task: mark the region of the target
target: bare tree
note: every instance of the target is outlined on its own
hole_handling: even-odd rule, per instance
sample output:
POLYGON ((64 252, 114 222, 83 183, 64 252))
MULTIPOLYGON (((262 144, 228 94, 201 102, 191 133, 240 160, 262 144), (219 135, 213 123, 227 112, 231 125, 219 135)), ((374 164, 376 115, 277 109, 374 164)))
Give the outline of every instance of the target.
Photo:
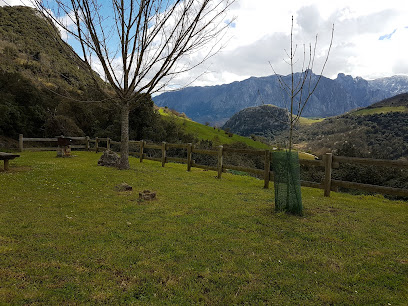
POLYGON ((109 2, 100 0, 59 0, 53 1, 33 0, 37 8, 46 16, 79 42, 82 52, 82 59, 90 73, 95 78, 92 68, 100 67, 100 73, 111 86, 110 98, 121 108, 121 150, 120 169, 129 169, 129 114, 131 105, 144 93, 150 94, 163 89, 179 74, 187 72, 201 64, 219 51, 221 47, 220 42, 231 21, 226 20, 226 12, 235 0, 113 0, 109 2), (199 53, 203 54, 199 60, 192 60, 192 55, 199 53))
POLYGON ((277 77, 284 94, 284 98, 288 100, 287 106, 289 118, 289 129, 288 150, 291 151, 293 147, 293 136, 294 128, 298 123, 305 107, 316 89, 321 79, 329 57, 332 45, 334 34, 334 24, 332 27, 330 44, 319 75, 314 79, 313 69, 315 64, 316 52, 318 39, 318 35, 316 35, 314 45, 309 44, 308 48, 303 44, 303 55, 301 72, 297 75, 300 76, 296 79, 295 69, 296 59, 297 45, 294 45, 293 34, 294 19, 292 15, 290 39, 290 50, 288 53, 285 49, 288 59, 284 61, 290 66, 290 83, 286 82, 281 75, 277 74, 271 63, 270 64, 274 72, 277 77))
POLYGON ((299 121, 302 113, 317 87, 322 77, 330 52, 333 40, 334 24, 332 28, 331 37, 329 48, 320 73, 316 78, 312 71, 315 63, 318 36, 316 35, 314 46, 310 43, 307 49, 303 44, 303 55, 301 73, 295 73, 295 70, 297 45, 294 45, 293 36, 294 21, 292 16, 290 39, 290 51, 286 53, 289 59, 284 61, 290 66, 290 80, 288 83, 280 74, 279 76, 271 65, 283 91, 283 96, 287 105, 289 120, 289 132, 288 151, 284 152, 276 152, 274 158, 274 165, 275 211, 284 211, 298 215, 303 215, 303 209, 300 184, 300 169, 297 154, 292 154, 294 128, 299 121))

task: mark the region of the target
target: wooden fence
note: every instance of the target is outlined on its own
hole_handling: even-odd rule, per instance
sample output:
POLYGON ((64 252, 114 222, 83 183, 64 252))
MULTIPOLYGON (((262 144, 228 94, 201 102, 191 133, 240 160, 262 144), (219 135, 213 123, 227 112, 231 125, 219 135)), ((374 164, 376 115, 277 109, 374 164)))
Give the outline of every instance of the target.
MULTIPOLYGON (((269 150, 241 149, 237 149, 220 146, 215 150, 210 150, 195 148, 191 143, 187 144, 173 144, 164 142, 161 144, 153 144, 143 141, 129 141, 129 145, 135 145, 139 147, 138 152, 131 152, 131 154, 139 158, 141 163, 145 159, 161 162, 163 168, 167 162, 183 163, 187 165, 187 171, 190 171, 192 167, 216 171, 219 179, 226 170, 235 170, 255 174, 263 177, 264 183, 264 188, 268 188, 271 180, 273 181, 273 171, 271 170, 272 154, 269 150), (243 154, 263 157, 264 169, 257 169, 246 167, 225 164, 223 158, 229 154, 243 154), (197 164, 193 158, 193 153, 214 156, 217 161, 217 166, 212 166, 197 164), (173 157, 167 156, 168 149, 182 149, 186 151, 186 158, 173 157), (161 150, 161 158, 147 156, 145 149, 161 150)), ((402 169, 408 169, 408 162, 404 161, 370 159, 364 158, 357 158, 338 156, 333 156, 332 153, 326 153, 321 160, 317 160, 299 159, 300 165, 312 166, 316 166, 320 168, 324 171, 324 177, 321 183, 301 180, 301 185, 307 187, 324 189, 324 196, 329 197, 331 191, 341 188, 353 189, 375 193, 399 196, 408 197, 408 189, 397 188, 358 183, 355 182, 336 180, 332 178, 332 170, 339 168, 341 164, 352 164, 378 166, 402 169)), ((120 142, 113 141, 109 138, 99 138, 91 139, 88 136, 84 137, 67 137, 82 144, 71 145, 71 149, 76 149, 91 150, 96 152, 108 149, 113 145, 120 145, 120 142)), ((52 143, 57 142, 57 138, 25 138, 20 134, 19 141, 19 147, 20 151, 27 150, 56 150, 57 146, 51 147, 38 147, 24 148, 24 142, 47 142, 52 143)))
MULTIPOLYGON (((22 133, 19 136, 19 151, 21 152, 25 150, 36 151, 50 151, 57 150, 58 137, 64 138, 64 136, 59 136, 52 138, 25 138, 22 133), (42 147, 36 146, 27 148, 24 146, 24 142, 30 142, 30 143, 34 142, 54 144, 54 146, 50 146, 42 147)), ((71 145, 71 149, 93 150, 97 152, 102 151, 100 150, 110 149, 110 142, 111 142, 110 138, 100 138, 96 137, 95 139, 91 139, 88 135, 84 137, 65 137, 72 140, 73 144, 71 145), (107 146, 103 147, 100 144, 105 142, 107 146)))

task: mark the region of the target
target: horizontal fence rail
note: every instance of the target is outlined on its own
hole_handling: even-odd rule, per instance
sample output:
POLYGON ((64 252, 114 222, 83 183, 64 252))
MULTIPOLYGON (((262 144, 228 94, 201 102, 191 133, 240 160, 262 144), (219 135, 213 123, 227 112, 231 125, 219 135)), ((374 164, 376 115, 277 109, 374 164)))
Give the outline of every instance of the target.
MULTIPOLYGON (((67 137, 62 135, 52 138, 27 138, 20 134, 19 137, 19 151, 21 152, 26 150, 35 151, 56 151, 58 148, 58 137, 71 139, 73 142, 71 145, 71 149, 93 150, 96 152, 103 150, 110 149, 111 144, 112 140, 109 138, 99 138, 91 139, 87 136, 81 137, 67 137), (54 144, 54 146, 50 147, 39 146, 25 147, 24 143, 28 143, 41 143, 54 144), (106 146, 101 146, 101 142, 102 143, 106 142, 106 146)), ((115 143, 120 144, 120 141, 115 143)))
MULTIPOLYGON (((272 153, 268 150, 237 149, 220 146, 215 150, 195 148, 191 143, 187 144, 175 144, 163 142, 162 144, 148 143, 145 141, 136 141, 130 140, 129 145, 137 146, 139 150, 131 153, 131 155, 139 158, 142 163, 144 159, 161 162, 163 167, 169 162, 174 162, 187 164, 187 171, 191 171, 192 167, 208 170, 216 171, 220 180, 224 171, 231 170, 250 173, 263 177, 264 183, 264 188, 268 188, 271 180, 273 181, 273 171, 271 170, 272 158, 272 153), (257 169, 248 167, 232 165, 224 163, 224 158, 230 154, 236 154, 258 156, 262 157, 264 162, 264 169, 257 169), (216 166, 203 165, 196 162, 193 158, 193 154, 198 154, 212 156, 216 159, 216 166), (167 156, 169 149, 174 149, 185 150, 186 158, 167 156), (145 150, 157 150, 161 151, 161 157, 153 156, 149 156, 145 150)), ((301 186, 322 189, 324 190, 324 196, 329 197, 330 192, 339 188, 354 189, 363 191, 404 197, 408 197, 408 189, 389 187, 337 180, 332 178, 332 170, 340 168, 341 164, 353 164, 371 166, 378 166, 402 169, 408 169, 408 162, 399 160, 385 160, 337 156, 333 156, 332 153, 326 153, 321 160, 317 160, 299 159, 299 165, 319 167, 324 171, 323 181, 319 182, 314 182, 301 180, 301 186)), ((111 149, 111 145, 120 146, 120 142, 114 141, 109 138, 99 138, 91 139, 87 136, 85 137, 65 137, 82 144, 72 144, 71 149, 78 149, 91 150, 96 152, 111 149), (105 143, 105 147, 100 145, 105 143)), ((58 137, 52 138, 25 138, 20 133, 19 142, 19 147, 20 151, 27 150, 57 150, 57 146, 51 147, 35 147, 25 148, 23 143, 27 142, 58 143, 58 137)))

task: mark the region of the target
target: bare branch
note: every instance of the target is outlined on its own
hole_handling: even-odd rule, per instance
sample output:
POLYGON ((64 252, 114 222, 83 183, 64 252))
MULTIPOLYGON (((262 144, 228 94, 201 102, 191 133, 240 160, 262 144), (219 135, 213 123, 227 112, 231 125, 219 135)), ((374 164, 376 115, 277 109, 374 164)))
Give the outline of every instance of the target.
MULTIPOLYGON (((227 12, 234 0, 111 0, 111 10, 106 10, 107 1, 97 0, 32 0, 42 14, 65 31, 80 43, 83 61, 87 64, 88 70, 96 78, 91 68, 96 64, 101 67, 104 77, 109 83, 115 93, 114 97, 122 109, 122 137, 126 143, 128 124, 128 118, 131 101, 135 101, 142 93, 151 93, 165 88, 177 75, 190 71, 203 63, 221 50, 223 35, 234 19, 229 18, 230 22, 225 22, 227 12), (190 55, 201 53, 200 58, 193 63, 188 62, 190 55), (72 25, 63 22, 63 18, 70 21, 72 25)), ((121 148, 121 153, 128 155, 126 147, 121 148)))
POLYGON ((290 65, 290 70, 291 84, 284 83, 283 77, 277 74, 270 62, 269 63, 274 73, 277 77, 283 93, 285 93, 289 96, 290 104, 288 108, 289 114, 289 141, 288 148, 291 152, 293 140, 293 134, 295 127, 299 120, 307 104, 314 93, 321 79, 329 57, 332 46, 334 35, 334 23, 332 27, 331 36, 329 47, 320 73, 315 81, 313 79, 313 70, 315 62, 318 38, 317 34, 315 40, 313 50, 311 45, 309 45, 309 57, 306 65, 306 46, 303 44, 303 58, 301 72, 297 75, 299 79, 295 80, 295 76, 294 67, 298 61, 295 58, 297 50, 297 45, 294 45, 293 40, 293 35, 294 21, 292 16, 291 30, 290 35, 290 53, 284 50, 289 60, 284 60, 284 62, 290 65))

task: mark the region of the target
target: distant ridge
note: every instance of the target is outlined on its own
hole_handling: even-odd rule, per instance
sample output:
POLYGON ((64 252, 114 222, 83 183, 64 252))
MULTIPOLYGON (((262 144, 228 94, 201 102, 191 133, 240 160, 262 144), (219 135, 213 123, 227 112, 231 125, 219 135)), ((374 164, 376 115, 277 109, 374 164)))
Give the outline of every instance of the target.
POLYGON ((406 106, 404 107, 408 108, 408 93, 403 93, 405 94, 400 94, 395 96, 373 104, 369 107, 371 108, 382 107, 391 107, 406 106))
MULTIPOLYGON (((222 125, 233 115, 243 109, 264 104, 272 104, 284 108, 285 106, 283 95, 276 75, 264 77, 254 77, 238 82, 214 86, 198 87, 190 87, 174 92, 164 93, 153 98, 156 105, 161 106, 167 106, 180 112, 184 112, 187 116, 200 123, 208 122, 213 125, 222 125)), ((308 117, 326 117, 343 114, 353 109, 369 106, 374 103, 398 94, 408 92, 408 76, 395 76, 373 80, 366 80, 360 77, 354 77, 340 73, 336 79, 322 78, 320 83, 304 111, 303 116, 308 117)), ((284 80, 289 81, 290 76, 283 76, 284 80)), ((298 72, 294 78, 300 77, 298 72)), ((317 76, 313 74, 314 81, 317 76)))
MULTIPOLYGON (((306 126, 301 126, 296 134, 295 143, 303 150, 319 154, 329 151, 337 155, 386 159, 408 159, 408 94, 401 94, 376 103, 368 107, 353 111, 343 115, 331 118, 306 126)), ((282 134, 283 138, 287 136, 282 134)))

